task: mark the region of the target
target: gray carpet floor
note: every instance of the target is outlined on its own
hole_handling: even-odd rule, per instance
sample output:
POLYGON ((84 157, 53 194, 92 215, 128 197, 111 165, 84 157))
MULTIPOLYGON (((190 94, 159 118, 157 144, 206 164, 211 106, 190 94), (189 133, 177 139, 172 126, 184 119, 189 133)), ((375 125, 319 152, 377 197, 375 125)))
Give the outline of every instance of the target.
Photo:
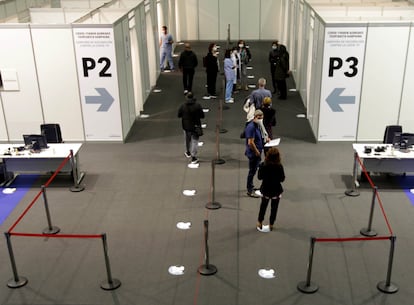
MULTIPOLYGON (((162 73, 155 87, 162 92, 151 94, 143 109, 149 118, 138 118, 125 144, 107 143, 85 143, 80 153, 80 167, 86 174, 82 183, 86 189, 81 192, 69 192, 70 181, 60 176, 47 190, 52 223, 62 229, 59 234, 106 234, 111 275, 122 283, 118 289, 108 291, 100 288, 108 279, 102 240, 94 238, 36 238, 13 236, 11 240, 19 276, 28 278, 27 285, 13 290, 6 285, 13 275, 5 237, 0 240, 0 305, 82 304, 93 305, 143 304, 148 305, 257 305, 407 305, 413 303, 414 291, 410 286, 414 278, 414 268, 410 261, 414 249, 413 230, 414 209, 403 189, 412 186, 413 181, 409 175, 402 181, 392 177, 376 176, 372 180, 378 185, 382 205, 388 221, 397 239, 391 272, 387 272, 391 245, 389 240, 334 242, 316 242, 314 250, 311 283, 319 288, 315 293, 302 293, 296 287, 307 279, 311 238, 344 238, 361 237, 360 230, 368 225, 373 190, 367 183, 361 183, 358 197, 345 196, 344 192, 352 187, 353 146, 348 142, 315 143, 308 121, 296 115, 306 113, 297 91, 290 91, 286 101, 273 100, 278 122, 273 134, 281 138, 280 148, 286 173, 285 190, 280 204, 275 231, 267 233, 258 232, 255 227, 260 200, 246 196, 247 159, 244 155, 244 140, 238 138, 246 119, 241 104, 249 92, 243 91, 235 95, 236 102, 221 109, 222 91, 222 75, 216 83, 221 90, 218 100, 202 100, 205 90, 205 73, 200 65, 195 75, 194 94, 207 111, 205 132, 199 152, 200 164, 198 168, 189 168, 184 153, 183 136, 177 110, 184 99, 180 72, 162 73), (392 295, 377 290, 377 284, 388 279, 400 289, 392 295), (214 275, 202 275, 197 271, 207 263, 216 267, 217 271, 214 275), (262 278, 263 270, 276 272, 273 278, 262 278), (219 209, 206 209, 212 202, 221 204, 219 209), (184 196, 183 190, 195 190, 195 196, 184 196), (178 223, 191 224, 185 231, 177 227, 178 223), (170 274, 169 270, 184 271, 181 275, 170 274), (225 163, 216 165, 218 158, 225 163)), ((262 76, 271 80, 266 57, 271 42, 249 42, 253 57, 251 64, 252 85, 262 76)), ((39 233, 48 225, 41 200, 30 209, 15 231, 39 233)), ((1 227, 5 233, 30 203, 47 177, 41 176, 1 227)), ((381 236, 390 236, 380 205, 376 204, 371 227, 381 236)), ((193 48, 200 59, 207 51, 207 43, 193 42, 193 48)), ((289 78, 289 88, 294 89, 294 82, 289 78)), ((176 50, 177 55, 183 49, 180 44, 176 50)))

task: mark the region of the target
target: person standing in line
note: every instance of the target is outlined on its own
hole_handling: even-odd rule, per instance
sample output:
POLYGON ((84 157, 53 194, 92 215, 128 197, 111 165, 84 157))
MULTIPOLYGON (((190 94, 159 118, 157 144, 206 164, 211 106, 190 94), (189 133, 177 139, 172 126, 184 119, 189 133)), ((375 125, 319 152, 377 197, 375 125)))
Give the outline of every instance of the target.
POLYGON ((275 223, 280 199, 283 192, 283 188, 281 183, 285 181, 285 175, 284 168, 281 162, 280 153, 276 147, 272 147, 267 151, 264 162, 260 164, 258 172, 258 179, 262 181, 260 189, 262 195, 260 208, 259 211, 257 223, 257 229, 262 231, 263 222, 269 201, 271 200, 271 210, 269 220, 269 228, 272 232, 275 223))
POLYGON ((279 45, 279 55, 276 62, 275 75, 276 83, 280 93, 279 95, 279 99, 284 100, 287 98, 287 89, 286 78, 289 77, 289 54, 286 49, 287 48, 283 45, 279 45))
POLYGON ((249 49, 244 40, 239 40, 238 43, 238 55, 239 59, 238 66, 238 77, 240 88, 247 91, 248 90, 247 81, 247 65, 251 60, 251 54, 249 49))
POLYGON ((275 75, 276 65, 277 59, 279 56, 278 44, 278 40, 276 40, 272 42, 271 50, 270 50, 268 58, 270 64, 270 68, 272 80, 273 90, 273 94, 279 93, 278 92, 275 75))
POLYGON ((206 69, 207 79, 207 95, 203 97, 204 99, 217 98, 216 89, 216 85, 217 75, 219 71, 218 56, 217 47, 215 43, 210 43, 207 55, 203 58, 204 65, 206 69))
POLYGON ((178 117, 181 118, 182 124, 182 128, 184 132, 185 146, 186 149, 184 154, 187 158, 191 158, 191 163, 196 164, 199 162, 197 157, 199 136, 196 132, 196 127, 201 128, 201 119, 205 117, 202 107, 199 103, 197 103, 194 97, 192 92, 188 92, 186 98, 186 102, 179 107, 178 113, 178 117))
POLYGON ((233 88, 232 90, 233 94, 236 93, 238 93, 237 86, 237 82, 238 64, 237 64, 240 60, 239 55, 237 49, 237 47, 233 47, 231 53, 231 58, 233 62, 233 64, 236 68, 234 70, 234 75, 235 73, 233 84, 233 88))
POLYGON ((245 129, 246 143, 245 155, 247 156, 249 164, 249 168, 246 185, 247 189, 247 195, 250 197, 258 198, 259 196, 255 194, 254 184, 253 183, 254 177, 256 173, 261 160, 261 155, 264 145, 264 143, 260 125, 263 119, 263 112, 259 109, 255 111, 253 120, 247 124, 245 129))
POLYGON ((226 84, 225 91, 225 103, 234 103, 234 99, 232 97, 233 86, 235 74, 234 71, 236 67, 233 62, 231 58, 231 51, 232 50, 228 49, 225 52, 224 67, 224 71, 226 84))
POLYGON ((270 90, 269 90, 265 88, 266 84, 266 79, 264 78, 259 78, 258 81, 258 89, 256 89, 251 93, 250 98, 250 102, 254 104, 256 109, 261 109, 263 104, 263 100, 266 96, 272 98, 272 94, 271 94, 270 90))
POLYGON ((185 96, 188 92, 192 92, 192 87, 195 70, 198 64, 198 60, 196 55, 191 49, 191 47, 189 43, 185 43, 184 47, 184 51, 180 54, 180 56, 178 64, 179 68, 182 73, 183 79, 184 94, 185 96))
POLYGON ((159 43, 160 49, 160 69, 162 73, 164 70, 165 64, 165 60, 167 59, 169 66, 169 67, 171 71, 175 70, 172 55, 172 51, 173 39, 172 35, 168 33, 167 26, 162 26, 162 33, 160 37, 159 43))
POLYGON ((265 97, 263 100, 263 105, 261 109, 263 113, 264 117, 263 118, 263 124, 266 130, 269 140, 273 139, 272 131, 272 127, 277 125, 276 124, 276 112, 274 108, 272 106, 272 99, 269 97, 265 97))

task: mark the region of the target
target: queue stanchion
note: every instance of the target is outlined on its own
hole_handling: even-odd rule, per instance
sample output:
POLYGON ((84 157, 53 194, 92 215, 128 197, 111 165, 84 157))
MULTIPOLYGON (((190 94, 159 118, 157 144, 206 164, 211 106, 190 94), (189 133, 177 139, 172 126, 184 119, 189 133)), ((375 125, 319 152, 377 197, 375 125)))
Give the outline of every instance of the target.
POLYGON ((49 208, 46 192, 46 188, 43 184, 41 187, 43 196, 45 209, 48 225, 48 227, 43 230, 42 233, 45 234, 57 234, 59 231, 60 233, 60 228, 52 225, 49 208))
POLYGON ((215 162, 213 159, 211 163, 212 169, 211 184, 210 188, 211 192, 211 201, 206 204, 205 207, 208 209, 217 209, 221 208, 221 204, 220 203, 215 201, 215 162))
POLYGON ((216 129, 216 157, 213 161, 217 164, 224 164, 225 162, 225 160, 220 157, 220 150, 219 133, 219 127, 217 124, 216 129))
POLYGON ((357 189, 357 182, 358 184, 357 177, 357 171, 358 155, 355 151, 354 153, 354 157, 353 172, 351 189, 350 190, 346 190, 345 193, 348 197, 349 196, 355 197, 360 195, 360 194, 357 189))
POLYGON ((210 265, 209 258, 208 239, 208 220, 204 220, 204 227, 205 247, 205 264, 201 265, 198 269, 198 272, 202 275, 212 275, 216 273, 217 271, 217 267, 211 264, 210 265))
POLYGON ((79 177, 77 162, 76 158, 73 153, 73 150, 70 150, 70 159, 72 172, 74 183, 74 184, 70 189, 70 191, 75 192, 79 192, 84 190, 86 188, 83 186, 79 184, 81 183, 79 183, 83 176, 79 177))
POLYGON ((319 288, 317 284, 311 282, 311 276, 313 261, 314 246, 316 241, 316 237, 311 237, 310 249, 309 254, 309 260, 308 265, 307 276, 306 281, 303 281, 298 284, 297 287, 298 290, 304 293, 308 293, 308 294, 316 292, 319 288))
POLYGON ((107 273, 107 281, 105 281, 101 282, 101 288, 105 290, 114 290, 120 287, 121 286, 121 282, 117 279, 112 278, 111 270, 110 266, 108 253, 107 246, 107 242, 106 233, 103 233, 102 236, 103 246, 104 252, 105 262, 107 273))
POLYGON ((10 288, 19 288, 25 286, 28 282, 27 278, 23 277, 19 277, 15 261, 14 255, 10 238, 10 233, 5 231, 5 235, 8 249, 12 268, 13 273, 13 277, 12 279, 8 281, 7 286, 10 288))
POLYGON ((372 237, 377 235, 377 231, 376 233, 373 229, 372 231, 372 224, 373 216, 375 205, 375 201, 377 194, 377 187, 376 185, 373 189, 373 193, 370 211, 369 219, 368 223, 368 227, 360 230, 360 233, 365 236, 372 237))
POLYGON ((391 243, 390 250, 388 266, 387 273, 386 281, 382 281, 377 284, 377 286, 378 290, 382 291, 382 292, 391 294, 392 293, 396 293, 399 289, 399 288, 396 284, 392 283, 391 282, 391 278, 392 268, 394 253, 396 236, 391 236, 390 239, 391 243))

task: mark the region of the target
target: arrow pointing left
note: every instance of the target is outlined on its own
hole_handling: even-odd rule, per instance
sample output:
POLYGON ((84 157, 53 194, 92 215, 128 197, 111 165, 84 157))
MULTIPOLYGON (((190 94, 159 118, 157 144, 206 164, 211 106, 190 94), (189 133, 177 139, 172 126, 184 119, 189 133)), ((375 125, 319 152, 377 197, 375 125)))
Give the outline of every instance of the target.
POLYGON ((85 96, 85 100, 86 104, 100 104, 100 107, 96 110, 99 112, 105 112, 109 110, 114 101, 114 99, 105 88, 95 88, 95 89, 99 94, 99 96, 85 96))

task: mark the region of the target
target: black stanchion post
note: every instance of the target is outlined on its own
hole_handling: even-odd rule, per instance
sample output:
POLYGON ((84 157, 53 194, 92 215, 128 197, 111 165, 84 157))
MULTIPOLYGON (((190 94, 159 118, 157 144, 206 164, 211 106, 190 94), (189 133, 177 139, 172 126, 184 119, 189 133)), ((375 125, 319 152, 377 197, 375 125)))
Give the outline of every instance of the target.
POLYGON ((46 192, 46 188, 43 184, 41 187, 43 196, 45 209, 48 225, 48 227, 43 230, 43 234, 57 234, 59 231, 60 233, 60 228, 52 225, 49 209, 47 197, 46 192))
POLYGON ((306 281, 303 281, 298 284, 297 287, 298 290, 304 293, 308 293, 308 294, 316 292, 319 288, 317 284, 311 282, 311 276, 313 261, 314 246, 316 241, 316 237, 311 237, 308 266, 307 275, 306 281))
POLYGON ((72 172, 74 183, 74 184, 70 189, 70 191, 75 192, 79 192, 84 190, 85 189, 84 186, 80 185, 79 183, 81 179, 80 179, 78 171, 77 161, 73 153, 73 150, 70 150, 70 159, 72 172))
POLYGON ((371 206, 369 218, 368 227, 366 228, 361 229, 360 232, 362 235, 370 237, 376 236, 378 234, 373 230, 372 229, 372 223, 374 210, 375 204, 375 200, 377 193, 377 187, 376 185, 373 189, 373 193, 371 206))
POLYGON ((5 235, 10 258, 13 274, 13 279, 9 280, 7 284, 8 288, 18 288, 22 287, 26 285, 28 281, 27 278, 23 277, 19 277, 17 270, 17 269, 14 256, 10 238, 10 233, 6 232, 5 231, 5 235))
POLYGON ((211 189, 211 201, 207 203, 205 207, 208 209, 217 209, 221 208, 221 204, 220 203, 215 201, 215 162, 213 159, 211 163, 212 165, 212 173, 210 191, 211 189))
POLYGON ((389 258, 388 265, 386 281, 382 281, 377 284, 377 288, 382 292, 392 294, 392 293, 396 293, 399 289, 399 288, 396 284, 392 283, 391 282, 391 278, 392 268, 394 253, 396 236, 391 236, 390 239, 391 243, 390 248, 389 258))
POLYGON ((354 154, 354 160, 353 169, 352 184, 351 189, 346 191, 345 192, 346 195, 355 197, 360 195, 356 188, 357 180, 357 171, 358 155, 355 151, 354 154))
POLYGON ((104 252, 105 262, 107 273, 107 281, 103 281, 101 284, 101 288, 105 290, 114 290, 120 287, 121 286, 121 282, 117 279, 113 279, 112 276, 111 271, 108 254, 107 248, 107 244, 106 233, 103 233, 102 236, 103 246, 104 252))
POLYGON ((224 164, 225 162, 225 160, 220 157, 220 151, 219 134, 219 127, 217 124, 216 129, 216 159, 212 160, 216 163, 214 164, 224 164))
POLYGON ((202 275, 212 275, 216 273, 217 272, 217 268, 213 265, 209 263, 209 259, 208 240, 208 220, 204 220, 205 244, 205 264, 201 265, 198 269, 198 272, 202 275))

